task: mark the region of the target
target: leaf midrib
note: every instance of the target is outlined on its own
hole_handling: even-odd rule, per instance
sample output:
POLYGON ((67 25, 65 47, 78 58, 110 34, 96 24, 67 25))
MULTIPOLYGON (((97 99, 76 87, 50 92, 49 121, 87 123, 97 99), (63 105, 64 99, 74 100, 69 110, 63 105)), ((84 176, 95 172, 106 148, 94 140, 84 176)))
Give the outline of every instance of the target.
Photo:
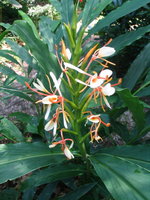
POLYGON ((94 159, 98 162, 105 168, 109 169, 114 175, 119 177, 123 182, 125 182, 128 187, 130 186, 133 190, 139 194, 144 200, 149 200, 144 196, 142 195, 144 194, 140 194, 142 193, 138 191, 129 181, 114 170, 109 166, 101 162, 95 158, 94 159))
POLYGON ((63 153, 55 153, 51 154, 44 154, 40 155, 28 156, 24 158, 21 158, 13 160, 6 162, 0 163, 0 166, 7 164, 8 164, 19 161, 27 160, 32 158, 36 158, 39 157, 37 158, 41 157, 52 156, 63 155, 63 153))

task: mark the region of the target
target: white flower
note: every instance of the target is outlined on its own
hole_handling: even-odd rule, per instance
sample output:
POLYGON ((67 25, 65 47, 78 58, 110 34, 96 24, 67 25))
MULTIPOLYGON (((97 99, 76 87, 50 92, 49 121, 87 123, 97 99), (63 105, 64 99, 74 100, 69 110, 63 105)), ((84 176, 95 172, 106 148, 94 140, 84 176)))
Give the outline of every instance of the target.
POLYGON ((67 146, 65 146, 64 151, 65 156, 69 159, 75 158, 74 157, 74 156, 70 151, 67 146))
POLYGON ((49 93, 46 88, 44 87, 43 83, 39 79, 37 79, 37 83, 33 82, 34 87, 38 90, 39 90, 47 93, 49 93), (38 84, 37 83, 38 83, 38 84))
POLYGON ((45 131, 49 131, 53 129, 53 136, 57 135, 56 134, 57 128, 57 121, 56 121, 53 119, 51 119, 45 126, 45 128, 44 126, 45 131))
POLYGON ((56 78, 56 77, 53 72, 50 72, 50 75, 52 79, 57 90, 60 96, 62 96, 62 94, 60 90, 60 83, 56 78))
POLYGON ((49 104, 47 105, 54 103, 56 103, 58 100, 58 96, 56 95, 49 95, 43 98, 43 99, 36 102, 37 103, 42 102, 44 104, 49 104))
POLYGON ((99 123, 100 121, 100 117, 99 119, 100 114, 96 115, 91 115, 86 118, 91 122, 95 123, 99 123))
POLYGON ((90 84, 89 86, 92 88, 96 88, 100 86, 105 80, 105 79, 98 78, 100 77, 97 75, 97 73, 91 77, 90 84))
POLYGON ((108 96, 110 96, 114 94, 115 92, 115 88, 110 85, 112 84, 108 83, 103 87, 102 86, 102 90, 101 90, 103 94, 103 95, 108 96))
POLYGON ((100 48, 98 52, 98 57, 107 57, 113 55, 115 53, 115 49, 111 47, 107 47, 103 46, 105 47, 100 48))

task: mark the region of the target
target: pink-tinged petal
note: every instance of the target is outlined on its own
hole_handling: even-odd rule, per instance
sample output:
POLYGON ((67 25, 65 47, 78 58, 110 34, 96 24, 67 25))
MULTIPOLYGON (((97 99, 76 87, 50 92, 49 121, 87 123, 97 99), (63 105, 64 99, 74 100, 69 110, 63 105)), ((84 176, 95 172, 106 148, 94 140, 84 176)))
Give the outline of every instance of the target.
POLYGON ((93 76, 92 77, 90 81, 90 87, 92 88, 96 88, 100 86, 105 80, 103 79, 98 78, 98 75, 96 74, 93 76))
POLYGON ((55 124, 56 123, 52 120, 54 119, 50 120, 45 126, 44 129, 45 131, 49 131, 53 129, 55 124))
POLYGON ((103 97, 104 101, 108 108, 109 107, 111 110, 111 107, 106 97, 104 95, 103 97))
POLYGON ((100 121, 99 117, 100 115, 101 114, 97 115, 91 115, 86 118, 91 122, 95 123, 99 123, 100 121))
POLYGON ((64 151, 65 156, 69 159, 75 158, 74 157, 74 156, 70 151, 67 146, 65 146, 64 151))
POLYGON ((102 70, 99 75, 101 77, 105 79, 111 77, 113 73, 112 70, 106 69, 104 70, 102 70))
POLYGON ((60 90, 60 86, 58 81, 55 76, 53 72, 50 72, 50 75, 52 79, 57 90, 60 96, 62 96, 62 94, 60 90))
POLYGON ((111 47, 107 47, 103 46, 105 47, 100 48, 98 54, 99 57, 107 57, 113 55, 115 53, 115 49, 111 47))
POLYGON ((108 96, 110 96, 114 94, 115 92, 115 88, 110 85, 112 84, 109 83, 107 84, 103 87, 102 86, 102 91, 103 95, 108 96))
POLYGON ((45 117, 45 120, 47 120, 49 116, 51 109, 51 104, 49 104, 46 111, 45 115, 44 119, 45 117))
POLYGON ((90 85, 85 83, 85 82, 82 81, 78 79, 75 79, 76 82, 77 80, 77 82, 82 84, 86 86, 89 86, 90 88, 90 85))

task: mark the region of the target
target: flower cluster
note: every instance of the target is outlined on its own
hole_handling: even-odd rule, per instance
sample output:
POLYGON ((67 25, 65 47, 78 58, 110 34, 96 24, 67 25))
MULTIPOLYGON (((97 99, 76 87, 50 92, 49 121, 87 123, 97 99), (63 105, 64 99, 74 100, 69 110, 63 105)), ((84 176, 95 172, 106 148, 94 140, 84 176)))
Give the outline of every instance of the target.
MULTIPOLYGON (((35 103, 41 103, 47 107, 45 114, 45 120, 48 121, 45 126, 45 131, 49 131, 53 130, 52 132, 55 140, 57 136, 57 131, 59 123, 59 117, 61 113, 63 117, 63 129, 60 129, 61 140, 53 142, 49 147, 52 148, 59 144, 62 146, 62 150, 67 158, 70 159, 74 158, 73 154, 70 151, 73 145, 73 139, 69 138, 65 139, 63 133, 64 127, 67 131, 70 115, 65 110, 65 101, 69 102, 69 100, 64 97, 60 89, 61 81, 62 83, 63 74, 65 73, 69 86, 72 87, 72 85, 69 74, 70 74, 71 70, 76 71, 76 77, 74 78, 74 82, 79 83, 77 88, 81 88, 79 94, 83 92, 87 88, 91 88, 87 99, 88 103, 93 98, 97 104, 97 99, 100 98, 100 104, 104 112, 105 108, 104 103, 108 108, 112 108, 107 99, 108 96, 112 96, 115 92, 115 86, 121 83, 121 79, 115 84, 111 84, 112 76, 113 72, 108 68, 108 64, 113 64, 104 58, 110 56, 115 53, 115 49, 111 47, 107 47, 105 46, 101 48, 96 50, 91 57, 87 66, 82 69, 82 63, 84 60, 83 58, 78 66, 76 66, 70 63, 69 63, 72 56, 68 48, 65 47, 63 42, 63 47, 62 56, 67 58, 68 62, 64 62, 63 59, 60 61, 57 54, 58 61, 62 70, 62 72, 58 80, 52 71, 50 72, 50 76, 54 84, 55 91, 52 90, 51 83, 50 88, 52 92, 49 92, 44 86, 42 82, 38 79, 32 85, 36 88, 31 88, 27 82, 26 86, 34 92, 44 97, 35 103), (102 66, 102 70, 98 73, 93 71, 93 74, 88 73, 88 69, 93 61, 99 62, 102 66), (49 119, 52 105, 57 103, 57 107, 51 119, 49 119), (71 142, 71 144, 68 148, 66 142, 71 142)), ((91 138, 90 142, 102 140, 101 136, 98 133, 99 128, 102 123, 105 127, 109 127, 111 123, 106 123, 100 118, 100 114, 95 115, 88 111, 82 111, 81 115, 89 113, 91 114, 86 116, 87 121, 92 123, 89 133, 91 138)), ((49 84, 51 82, 47 76, 49 84)))

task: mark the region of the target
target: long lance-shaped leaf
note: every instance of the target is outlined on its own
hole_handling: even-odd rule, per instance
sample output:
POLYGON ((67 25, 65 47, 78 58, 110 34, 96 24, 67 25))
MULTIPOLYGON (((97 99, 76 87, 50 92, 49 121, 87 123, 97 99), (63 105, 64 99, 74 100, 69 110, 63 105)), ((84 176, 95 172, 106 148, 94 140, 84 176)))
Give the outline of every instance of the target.
POLYGON ((141 38, 145 33, 150 32, 150 25, 147 26, 143 27, 142 27, 134 31, 128 32, 113 39, 112 43, 111 41, 111 46, 115 48, 116 52, 120 51, 122 49, 127 46, 131 44, 135 41, 141 38))
POLYGON ((40 40, 36 38, 32 30, 32 29, 27 22, 22 20, 23 21, 18 20, 17 22, 16 20, 11 29, 11 31, 18 35, 26 44, 27 46, 30 50, 32 54, 39 63, 43 70, 49 75, 49 71, 52 71, 57 74, 59 71, 60 70, 58 65, 57 62, 56 56, 50 52, 49 53, 48 47, 45 43, 40 40))
POLYGON ((25 141, 25 140, 22 134, 18 128, 9 120, 7 118, 3 118, 0 122, 0 130, 3 135, 7 138, 13 141, 19 141, 17 142, 25 141))
POLYGON ((61 9, 62 21, 67 24, 71 24, 72 16, 73 16, 74 6, 73 0, 62 0, 61 3, 62 11, 61 9))
POLYGON ((130 89, 131 91, 142 74, 150 65, 150 58, 149 54, 150 50, 150 42, 149 44, 145 46, 144 51, 143 49, 133 62, 130 67, 127 73, 124 78, 123 83, 123 87, 126 87, 130 89))
POLYGON ((103 11, 106 6, 112 2, 112 0, 100 0, 102 1, 96 0, 88 0, 85 5, 83 12, 81 13, 82 25, 85 26, 86 26, 93 20, 103 11))
POLYGON ((118 93, 121 98, 124 102, 125 104, 132 113, 138 129, 140 131, 144 128, 145 122, 145 116, 143 108, 144 109, 143 103, 142 105, 138 98, 138 97, 133 96, 129 90, 127 89, 123 89, 125 90, 118 91, 118 93))
POLYGON ((21 186, 21 190, 22 190, 33 187, 48 183, 51 183, 55 181, 59 181, 68 178, 78 176, 84 173, 84 169, 83 166, 76 164, 68 164, 68 166, 66 163, 62 164, 61 165, 61 171, 60 169, 60 165, 49 166, 49 167, 42 170, 39 170, 35 172, 33 172, 33 174, 23 182, 21 186))
POLYGON ((35 69, 39 71, 41 69, 38 64, 34 57, 28 52, 26 48, 9 39, 7 37, 5 40, 9 45, 13 51, 14 51, 16 55, 28 64, 30 68, 31 67, 33 69, 35 69))
MULTIPOLYGON (((20 64, 13 56, 9 55, 9 51, 5 50, 0 50, 0 57, 3 57, 12 62, 16 64, 20 65, 20 64)), ((10 52, 11 54, 11 51, 10 52)))
POLYGON ((25 77, 19 75, 14 71, 10 68, 4 65, 1 65, 0 63, 0 72, 3 74, 8 75, 6 76, 13 78, 11 79, 16 79, 17 81, 23 85, 24 85, 25 81, 28 81, 29 79, 25 77))
POLYGON ((49 50, 50 52, 54 52, 54 42, 55 42, 54 40, 56 36, 55 37, 54 31, 56 31, 56 30, 60 24, 60 20, 52 20, 48 17, 45 16, 41 17, 41 18, 39 22, 39 29, 42 36, 43 40, 47 45, 48 43, 49 50))
POLYGON ((71 200, 69 199, 78 200, 82 198, 80 197, 82 197, 90 191, 96 184, 96 182, 92 183, 90 183, 82 185, 74 190, 74 191, 71 192, 66 194, 66 195, 58 199, 59 200, 71 200))
POLYGON ((35 25, 31 19, 27 14, 20 10, 18 11, 22 18, 24 20, 30 25, 35 35, 38 39, 40 38, 37 30, 35 25))
POLYGON ((8 180, 12 180, 24 175, 39 168, 53 164, 59 163, 63 161, 65 158, 62 154, 57 152, 53 153, 48 147, 49 146, 43 143, 18 143, 16 144, 9 144, 5 145, 5 144, 0 145, 0 172, 1 174, 0 179, 0 183, 4 183, 8 180))
POLYGON ((90 157, 91 162, 94 167, 97 174, 101 179, 115 200, 126 200, 124 199, 133 200, 149 200, 150 194, 149 186, 150 184, 150 146, 148 145, 139 146, 126 146, 109 148, 103 149, 98 153, 90 157))
POLYGON ((142 0, 144 1, 138 0, 131 0, 133 1, 128 1, 123 4, 119 7, 111 12, 103 19, 98 22, 89 32, 89 33, 88 37, 93 34, 97 32, 98 32, 105 27, 109 26, 111 23, 124 16, 130 13, 147 4, 148 3, 150 3, 150 0, 142 0))
POLYGON ((24 99, 33 103, 34 102, 33 99, 24 92, 21 90, 12 88, 12 87, 5 86, 1 86, 0 88, 0 92, 1 91, 4 93, 13 94, 11 95, 17 96, 24 99))

